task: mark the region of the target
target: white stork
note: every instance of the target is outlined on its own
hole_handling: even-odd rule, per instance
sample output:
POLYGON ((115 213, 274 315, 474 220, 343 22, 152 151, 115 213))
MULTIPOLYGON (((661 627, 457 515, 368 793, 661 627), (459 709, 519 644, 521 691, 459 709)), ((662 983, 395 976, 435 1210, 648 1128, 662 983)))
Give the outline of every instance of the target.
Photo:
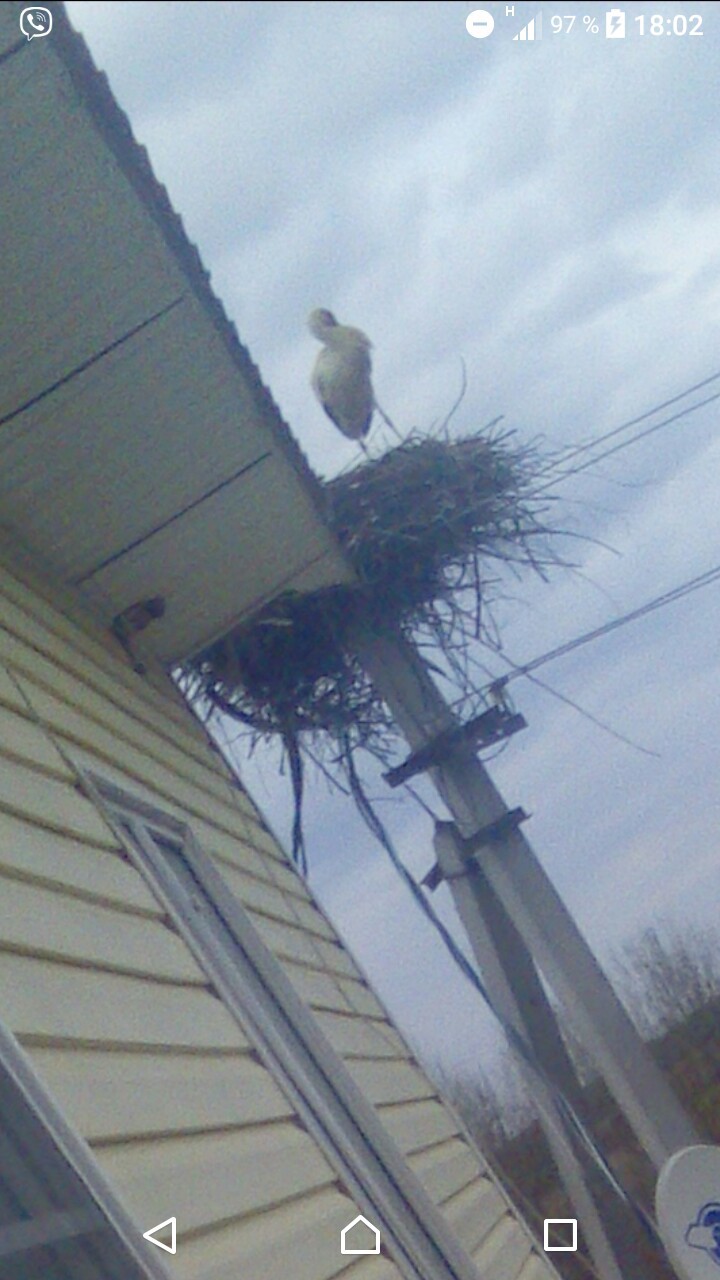
POLYGON ((361 441, 368 433, 375 406, 371 376, 371 342, 363 332, 358 329, 340 324, 329 310, 316 309, 308 317, 309 330, 323 345, 315 363, 311 380, 312 387, 325 412, 345 437, 361 441))

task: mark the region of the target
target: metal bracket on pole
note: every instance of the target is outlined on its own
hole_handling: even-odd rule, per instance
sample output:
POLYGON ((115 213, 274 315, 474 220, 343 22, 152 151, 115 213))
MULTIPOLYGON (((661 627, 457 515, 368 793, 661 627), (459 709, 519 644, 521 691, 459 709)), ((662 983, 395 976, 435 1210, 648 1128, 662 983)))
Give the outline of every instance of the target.
MULTIPOLYGON (((530 817, 521 806, 508 811, 499 818, 480 829, 472 836, 464 837, 459 833, 454 823, 436 823, 436 829, 447 827, 453 828, 458 846, 463 855, 467 855, 467 861, 474 861, 472 855, 485 846, 501 842, 509 834, 516 829, 530 817)), ((443 880, 455 879, 468 873, 464 870, 445 874, 437 863, 422 880, 422 884, 433 892, 443 880)))
POLYGON ((451 753, 461 747, 474 746, 479 748, 494 745, 526 727, 527 723, 522 715, 511 711, 503 703, 492 706, 463 725, 457 725, 441 731, 419 749, 414 751, 400 764, 383 775, 385 781, 392 787, 396 787, 416 775, 444 762, 451 753))

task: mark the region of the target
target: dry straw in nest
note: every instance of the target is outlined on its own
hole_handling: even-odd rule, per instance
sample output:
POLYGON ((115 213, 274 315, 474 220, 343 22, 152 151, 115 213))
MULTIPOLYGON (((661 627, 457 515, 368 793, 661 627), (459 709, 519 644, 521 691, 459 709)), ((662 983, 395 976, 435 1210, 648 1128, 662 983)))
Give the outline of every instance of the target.
POLYGON ((541 463, 535 451, 518 448, 511 433, 494 433, 453 440, 415 436, 377 459, 366 461, 326 484, 327 518, 356 573, 358 582, 302 595, 289 592, 194 659, 186 671, 191 691, 248 726, 258 736, 278 734, 297 745, 298 735, 329 736, 335 744, 379 746, 392 732, 387 713, 347 645, 348 631, 360 620, 366 628, 431 634, 454 671, 463 669, 458 657, 472 639, 483 638, 488 598, 497 589, 488 562, 531 566, 541 573, 553 558, 547 555, 547 528, 531 491, 541 463))

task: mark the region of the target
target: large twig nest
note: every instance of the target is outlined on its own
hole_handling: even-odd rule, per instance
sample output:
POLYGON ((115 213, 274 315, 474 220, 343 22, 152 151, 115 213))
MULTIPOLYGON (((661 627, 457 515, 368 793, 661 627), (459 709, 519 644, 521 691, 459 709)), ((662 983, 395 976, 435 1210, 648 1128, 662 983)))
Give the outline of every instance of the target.
POLYGON ((347 630, 360 617, 367 628, 430 632, 454 669, 459 653, 471 638, 482 638, 487 622, 485 607, 498 586, 490 562, 531 566, 540 572, 552 561, 541 506, 531 493, 541 464, 534 451, 518 448, 509 432, 458 440, 415 437, 376 460, 367 461, 326 484, 327 517, 356 572, 358 583, 300 595, 289 592, 194 659, 186 669, 192 691, 239 719, 259 735, 280 734, 286 742, 305 732, 329 734, 336 743, 360 742, 378 747, 391 726, 366 676, 346 646, 347 630))
POLYGON ((459 576, 480 558, 536 562, 535 540, 546 530, 539 524, 529 493, 538 466, 532 454, 512 447, 510 434, 472 437, 452 443, 432 438, 414 438, 380 458, 328 483, 328 520, 343 544, 359 576, 386 610, 389 604, 398 618, 427 606, 456 589, 459 576))

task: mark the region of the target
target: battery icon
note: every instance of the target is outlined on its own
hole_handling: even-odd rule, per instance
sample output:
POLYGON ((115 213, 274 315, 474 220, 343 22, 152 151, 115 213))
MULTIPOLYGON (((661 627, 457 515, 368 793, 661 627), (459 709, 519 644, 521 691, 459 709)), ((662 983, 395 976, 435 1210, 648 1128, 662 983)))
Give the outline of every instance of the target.
POLYGON ((606 38, 625 38, 626 34, 626 16, 623 10, 613 8, 605 14, 605 32, 606 38))

